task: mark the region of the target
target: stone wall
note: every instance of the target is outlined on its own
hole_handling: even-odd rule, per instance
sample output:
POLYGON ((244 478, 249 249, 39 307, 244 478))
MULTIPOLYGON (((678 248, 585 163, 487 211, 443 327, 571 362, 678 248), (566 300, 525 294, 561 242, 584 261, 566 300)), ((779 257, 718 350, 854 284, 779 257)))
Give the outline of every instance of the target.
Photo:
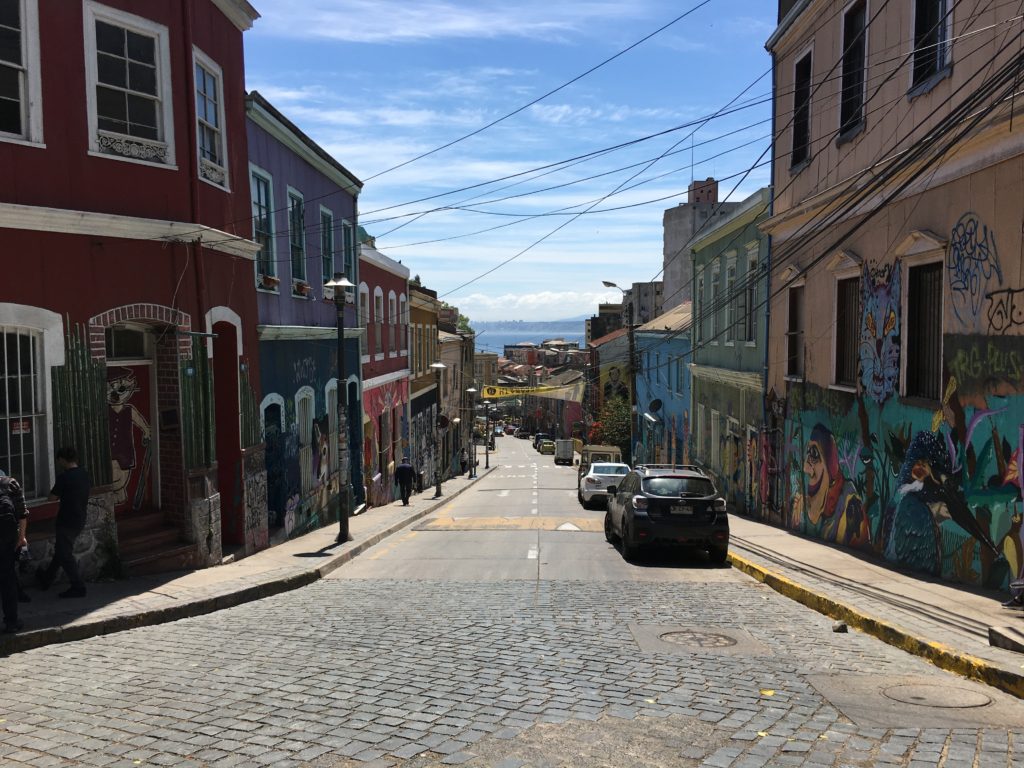
MULTIPOLYGON (((86 526, 76 540, 74 554, 78 561, 80 572, 85 581, 94 581, 121 577, 121 564, 118 552, 117 531, 114 519, 114 499, 112 494, 101 493, 89 498, 86 526)), ((49 564, 53 556, 55 545, 54 521, 49 520, 34 526, 30 514, 27 535, 32 560, 26 569, 30 573, 49 564)), ((62 570, 58 576, 58 582, 66 579, 62 570)))

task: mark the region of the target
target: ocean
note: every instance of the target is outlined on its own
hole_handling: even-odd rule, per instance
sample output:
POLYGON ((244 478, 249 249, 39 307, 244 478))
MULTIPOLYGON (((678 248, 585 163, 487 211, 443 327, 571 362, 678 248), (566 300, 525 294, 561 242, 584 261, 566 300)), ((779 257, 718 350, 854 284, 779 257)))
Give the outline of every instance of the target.
POLYGON ((503 354, 505 345, 510 345, 525 342, 539 344, 543 341, 556 338, 560 338, 568 342, 578 342, 582 347, 584 343, 585 333, 581 330, 575 333, 563 331, 511 331, 513 332, 485 330, 477 333, 476 338, 476 350, 503 354))

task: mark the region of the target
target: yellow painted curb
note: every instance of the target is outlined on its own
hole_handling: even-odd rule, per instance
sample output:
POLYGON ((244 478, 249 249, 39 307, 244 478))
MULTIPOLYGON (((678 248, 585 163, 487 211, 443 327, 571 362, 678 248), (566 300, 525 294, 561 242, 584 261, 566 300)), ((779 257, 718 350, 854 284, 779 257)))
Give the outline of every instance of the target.
POLYGON ((832 618, 843 621, 848 625, 873 636, 888 644, 925 659, 940 668, 983 683, 1024 699, 1024 675, 997 666, 988 661, 959 651, 946 645, 920 638, 897 626, 871 616, 840 602, 812 590, 731 552, 727 558, 734 567, 789 598, 832 618))

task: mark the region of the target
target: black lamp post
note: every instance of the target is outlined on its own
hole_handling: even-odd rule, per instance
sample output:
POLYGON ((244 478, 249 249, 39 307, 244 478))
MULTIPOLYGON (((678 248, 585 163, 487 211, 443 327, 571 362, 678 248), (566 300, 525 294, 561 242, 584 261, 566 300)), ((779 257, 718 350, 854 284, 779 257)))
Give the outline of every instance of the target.
POLYGON ((489 422, 490 407, 491 403, 490 401, 485 399, 481 402, 485 407, 485 434, 484 438, 485 450, 485 469, 489 469, 489 445, 491 438, 489 422))
POLYGON ((471 387, 465 391, 471 395, 471 417, 470 435, 472 446, 472 458, 469 475, 469 479, 473 479, 477 476, 476 469, 477 460, 476 459, 476 443, 474 435, 475 427, 476 396, 478 389, 471 387))
POLYGON ((434 370, 436 388, 437 408, 434 433, 435 481, 435 498, 440 498, 442 494, 442 488, 440 454, 440 432, 442 415, 441 410, 442 403, 441 394, 441 373, 446 367, 442 362, 434 362, 429 367, 434 370))
POLYGON ((352 497, 349 455, 348 400, 347 396, 348 388, 345 367, 344 334, 345 327, 344 310, 347 299, 347 289, 355 287, 342 273, 335 273, 333 279, 324 284, 324 288, 333 288, 334 300, 337 312, 337 402, 338 424, 339 487, 339 528, 335 543, 341 544, 351 540, 349 521, 352 497))

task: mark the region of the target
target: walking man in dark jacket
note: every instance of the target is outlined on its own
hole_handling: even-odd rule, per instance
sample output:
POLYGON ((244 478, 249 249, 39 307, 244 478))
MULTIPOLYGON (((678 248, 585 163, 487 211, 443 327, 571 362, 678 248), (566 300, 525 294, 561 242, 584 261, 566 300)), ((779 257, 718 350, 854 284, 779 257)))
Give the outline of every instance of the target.
POLYGON ((408 506, 410 496, 415 475, 414 469, 410 463, 408 457, 403 457, 402 462, 395 468, 395 478, 399 485, 401 496, 403 506, 408 506))
POLYGON ((71 447, 64 447, 57 452, 57 462, 62 471, 58 476, 49 496, 50 500, 60 500, 56 524, 56 536, 54 557, 47 568, 36 573, 39 584, 43 589, 48 588, 55 578, 59 569, 63 568, 70 582, 70 588, 57 596, 61 598, 85 597, 86 588, 79 574, 78 565, 73 553, 75 541, 85 526, 88 501, 91 488, 91 482, 88 472, 77 464, 77 451, 71 447))
POLYGON ((22 490, 19 483, 13 478, 0 471, 0 599, 4 616, 4 633, 13 633, 19 631, 23 625, 18 616, 18 594, 19 588, 16 567, 16 553, 19 548, 27 545, 26 537, 27 513, 22 490))

